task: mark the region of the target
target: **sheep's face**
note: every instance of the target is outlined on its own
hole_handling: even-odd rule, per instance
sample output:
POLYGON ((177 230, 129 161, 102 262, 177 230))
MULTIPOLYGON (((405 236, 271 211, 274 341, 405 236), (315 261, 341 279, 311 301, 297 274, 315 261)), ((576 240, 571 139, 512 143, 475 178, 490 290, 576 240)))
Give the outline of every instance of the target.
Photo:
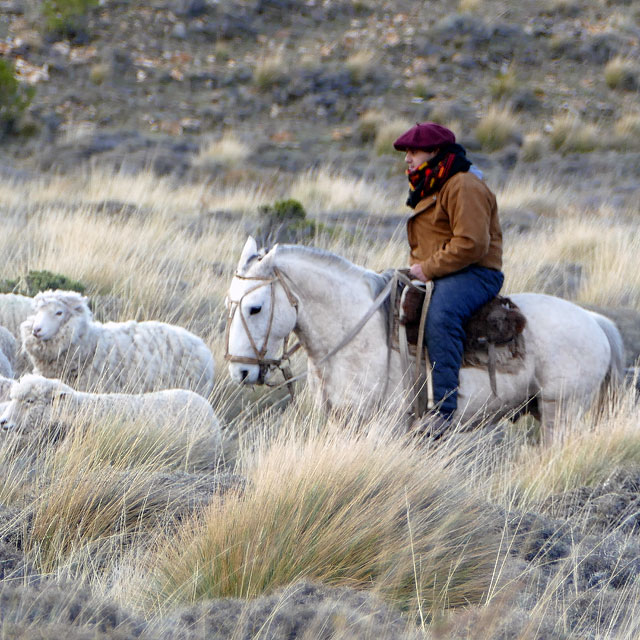
POLYGON ((50 339, 57 334, 60 329, 69 319, 71 314, 68 306, 61 302, 56 300, 49 300, 37 304, 31 330, 34 337, 45 341, 50 339))
POLYGON ((5 406, 4 411, 0 417, 0 428, 4 431, 18 431, 22 433, 28 433, 42 425, 46 425, 51 421, 53 404, 56 396, 53 387, 36 390, 32 387, 25 389, 18 384, 13 387, 10 402, 5 406))

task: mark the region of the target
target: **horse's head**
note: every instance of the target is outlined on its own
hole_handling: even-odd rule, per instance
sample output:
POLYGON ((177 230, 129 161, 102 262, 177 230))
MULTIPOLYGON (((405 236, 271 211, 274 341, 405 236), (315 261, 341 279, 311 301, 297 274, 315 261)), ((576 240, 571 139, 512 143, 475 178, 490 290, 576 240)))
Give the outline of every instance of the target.
POLYGON ((245 245, 227 296, 228 309, 226 358, 229 362, 229 371, 232 379, 238 383, 259 384, 265 382, 265 376, 269 369, 280 366, 285 355, 278 357, 278 351, 297 323, 297 301, 281 273, 274 264, 274 250, 266 254, 259 254, 254 238, 249 237, 245 245))

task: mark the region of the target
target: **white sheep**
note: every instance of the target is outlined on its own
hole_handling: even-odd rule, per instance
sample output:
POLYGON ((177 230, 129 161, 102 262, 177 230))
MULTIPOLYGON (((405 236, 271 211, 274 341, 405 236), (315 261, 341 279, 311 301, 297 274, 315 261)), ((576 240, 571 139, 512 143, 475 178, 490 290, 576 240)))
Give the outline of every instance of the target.
POLYGON ((140 393, 171 388, 190 389, 207 398, 212 391, 214 375, 214 360, 211 352, 202 339, 181 327, 155 321, 138 322, 134 321, 101 323, 94 320, 86 298, 75 292, 57 290, 38 293, 35 297, 35 314, 27 318, 21 325, 22 345, 33 365, 33 372, 51 378, 59 378, 80 391, 140 393))
POLYGON ((25 295, 11 294, 0 294, 0 325, 8 329, 13 336, 18 340, 20 339, 20 324, 30 315, 34 312, 34 299, 25 295))
POLYGON ((12 378, 5 377, 0 375, 0 403, 8 401, 10 397, 10 391, 12 384, 16 381, 12 378))
POLYGON ((154 429, 170 429, 173 434, 182 429, 191 434, 206 435, 209 449, 219 450, 221 441, 221 428, 210 404, 200 395, 184 389, 172 389, 143 394, 96 394, 76 391, 59 380, 46 378, 35 374, 27 374, 12 384, 9 402, 2 405, 5 409, 0 416, 0 428, 4 431, 11 431, 36 440, 45 432, 54 433, 59 438, 68 433, 73 424, 135 424, 141 427, 148 426, 154 429))
POLYGON ((15 359, 16 351, 16 340, 6 327, 0 326, 0 376, 12 378, 14 374, 15 359))

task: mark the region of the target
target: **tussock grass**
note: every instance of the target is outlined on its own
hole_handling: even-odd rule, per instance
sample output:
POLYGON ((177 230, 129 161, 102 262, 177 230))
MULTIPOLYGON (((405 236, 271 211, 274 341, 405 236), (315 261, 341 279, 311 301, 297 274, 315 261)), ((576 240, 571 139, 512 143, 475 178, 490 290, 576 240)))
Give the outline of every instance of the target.
POLYGON ((527 447, 521 450, 507 472, 509 490, 502 489, 502 493, 509 495, 515 492, 524 506, 541 502, 553 495, 564 493, 580 487, 593 487, 605 481, 615 470, 628 469, 635 470, 640 468, 640 435, 637 428, 637 410, 634 389, 617 396, 615 401, 609 401, 601 416, 594 415, 593 411, 585 413, 576 411, 577 407, 565 407, 562 437, 553 447, 527 447))
POLYGON ((508 144, 517 140, 519 136, 520 124, 509 108, 492 106, 480 121, 476 127, 474 132, 477 139, 484 149, 488 151, 495 151, 500 149, 508 144))
POLYGON ((360 84, 375 77, 378 64, 378 59, 375 51, 363 50, 350 55, 345 62, 345 66, 349 72, 354 83, 360 84))
MULTIPOLYGON (((356 178, 328 169, 321 169, 308 172, 299 176, 292 185, 290 191, 291 197, 302 202, 307 212, 311 215, 316 215, 327 212, 361 211, 375 215, 382 215, 394 212, 401 212, 403 205, 402 191, 396 192, 374 184, 366 178, 356 178)), ((403 183, 400 187, 405 188, 403 183)))
POLYGON ((623 58, 618 56, 609 61, 604 68, 604 78, 607 85, 610 89, 632 91, 637 90, 640 86, 640 68, 636 62, 630 59, 623 58))
POLYGON ((547 180, 530 176, 526 176, 509 182, 496 193, 499 207, 524 208, 532 210, 540 215, 552 217, 561 214, 569 208, 572 202, 572 192, 568 187, 551 184, 547 180))
POLYGON ((250 155, 250 150, 248 146, 240 141, 233 132, 228 131, 219 139, 213 140, 202 146, 199 153, 194 162, 195 166, 206 167, 210 167, 217 164, 229 167, 238 165, 245 161, 250 155))
POLYGON ((377 590, 391 602, 432 614, 436 609, 482 599, 490 585, 488 580, 499 553, 498 535, 489 523, 481 505, 460 479, 446 469, 445 459, 431 456, 427 464, 424 452, 409 447, 396 440, 358 437, 332 428, 323 434, 289 435, 259 449, 248 464, 249 487, 243 496, 229 497, 212 507, 196 522, 191 523, 181 532, 179 544, 169 547, 162 540, 148 562, 153 569, 145 582, 154 586, 148 594, 161 609, 174 602, 191 602, 210 597, 235 597, 252 598, 302 577, 329 584, 377 590), (484 527, 481 540, 475 534, 478 527, 484 527))
POLYGON ((505 256, 506 285, 510 291, 536 291, 540 268, 545 265, 580 264, 583 271, 582 280, 576 295, 576 301, 607 306, 622 305, 640 309, 640 278, 635 267, 639 248, 637 236, 632 227, 612 226, 606 220, 584 219, 580 211, 568 210, 565 218, 556 225, 552 236, 541 229, 526 238, 515 237, 506 249, 505 256), (530 252, 531 243, 535 243, 536 251, 530 252))
POLYGON ((271 53, 267 54, 259 60, 255 67, 253 80, 258 90, 264 92, 268 91, 286 79, 287 67, 283 55, 281 51, 271 53))
POLYGON ((598 126, 592 123, 585 123, 579 117, 566 114, 555 118, 552 124, 552 130, 550 134, 550 142, 553 149, 565 153, 577 152, 578 153, 585 153, 593 151, 600 146, 603 135, 598 126))
POLYGON ((395 119, 387 122, 379 126, 375 137, 374 148, 376 154, 381 155, 393 153, 397 153, 393 147, 393 142, 414 124, 408 121, 395 119))
POLYGON ((627 113, 622 116, 614 123, 613 130, 613 139, 612 143, 615 148, 622 150, 632 150, 640 148, 640 114, 636 113, 627 113))
POLYGON ((542 158, 546 151, 547 146, 544 137, 538 133, 529 133, 525 135, 521 149, 520 154, 521 159, 526 162, 531 162, 536 161, 542 158))

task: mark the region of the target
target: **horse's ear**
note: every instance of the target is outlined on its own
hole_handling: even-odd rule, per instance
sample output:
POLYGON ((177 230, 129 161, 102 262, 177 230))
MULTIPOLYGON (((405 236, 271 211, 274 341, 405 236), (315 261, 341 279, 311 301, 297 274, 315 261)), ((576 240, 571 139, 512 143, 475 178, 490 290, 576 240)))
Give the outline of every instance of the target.
POLYGON ((238 273, 242 273, 246 268, 251 259, 255 257, 258 253, 258 249, 257 244, 255 240, 252 236, 249 236, 243 248, 240 259, 238 263, 237 270, 238 273))

